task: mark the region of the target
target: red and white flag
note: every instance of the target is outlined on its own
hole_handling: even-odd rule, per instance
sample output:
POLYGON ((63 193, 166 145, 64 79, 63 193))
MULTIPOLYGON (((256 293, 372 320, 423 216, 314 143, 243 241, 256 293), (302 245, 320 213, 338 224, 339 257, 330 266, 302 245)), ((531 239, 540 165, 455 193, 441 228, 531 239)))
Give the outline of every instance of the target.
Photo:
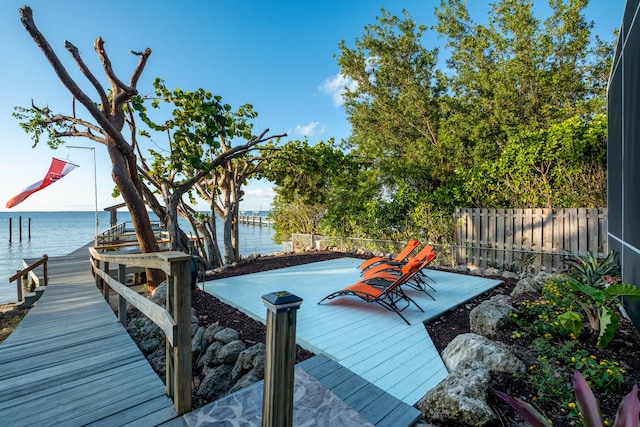
POLYGON ((6 208, 10 208, 15 206, 23 201, 32 194, 40 190, 41 190, 65 176, 79 165, 55 158, 53 158, 49 169, 45 177, 41 180, 25 188, 18 194, 9 200, 6 204, 6 208))

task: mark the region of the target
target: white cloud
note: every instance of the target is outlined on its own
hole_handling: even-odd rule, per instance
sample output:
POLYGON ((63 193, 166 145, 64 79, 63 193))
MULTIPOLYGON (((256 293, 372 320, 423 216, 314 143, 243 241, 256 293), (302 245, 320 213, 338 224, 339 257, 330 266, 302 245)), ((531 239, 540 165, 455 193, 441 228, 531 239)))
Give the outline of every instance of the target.
POLYGON ((325 132, 326 128, 324 125, 320 126, 320 122, 312 121, 305 125, 296 125, 295 129, 287 133, 308 137, 321 134, 325 132))
POLYGON ((334 104, 337 108, 344 104, 343 94, 346 88, 354 91, 357 87, 357 82, 348 77, 343 76, 341 73, 339 73, 322 82, 322 83, 318 89, 323 94, 331 96, 334 104))

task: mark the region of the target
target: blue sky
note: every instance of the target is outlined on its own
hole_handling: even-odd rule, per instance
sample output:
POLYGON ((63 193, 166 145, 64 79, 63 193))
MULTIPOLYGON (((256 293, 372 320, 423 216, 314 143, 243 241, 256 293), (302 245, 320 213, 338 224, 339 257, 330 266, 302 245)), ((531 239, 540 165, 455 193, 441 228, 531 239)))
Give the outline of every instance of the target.
MULTIPOLYGON (((95 205, 92 158, 93 151, 62 148, 53 152, 43 142, 34 149, 28 135, 21 130, 17 120, 11 116, 14 106, 47 105, 55 111, 67 113, 71 112, 71 98, 20 22, 18 9, 26 4, 32 7, 36 24, 72 74, 82 80, 64 47, 64 39, 76 45, 95 74, 102 78, 101 68, 93 49, 95 37, 102 36, 117 74, 127 82, 138 60, 128 52, 152 48, 152 54, 138 85, 140 93, 149 93, 155 77, 164 79, 168 87, 193 90, 201 87, 223 97, 223 101, 235 107, 250 102, 259 115, 254 128, 257 133, 268 127, 273 134, 286 132, 291 140, 308 137, 310 141, 347 138, 349 126, 336 89, 340 80, 335 56, 341 39, 351 46, 367 24, 374 23, 382 7, 398 16, 405 7, 416 22, 429 26, 435 23, 433 12, 440 0, 378 1, 374 0, 320 1, 244 1, 186 0, 181 2, 152 0, 112 0, 108 2, 60 0, 15 1, 3 0, 0 4, 0 144, 3 153, 0 157, 0 211, 5 211, 4 202, 24 187, 43 178, 52 157, 67 159, 81 166, 59 182, 31 196, 12 211, 36 211, 93 210, 95 205)), ((621 22, 625 0, 591 0, 587 18, 596 22, 595 32, 608 39, 621 22)), ((99 210, 120 202, 110 196, 113 186, 110 174, 110 162, 104 146, 75 138, 68 145, 95 147, 99 210)), ((264 182, 253 182, 248 186, 241 210, 268 209, 272 195, 271 184, 264 182)), ((474 18, 480 20, 486 17, 488 1, 468 0, 474 18)), ((427 34, 425 43, 442 43, 433 35, 427 34)), ((535 6, 543 8, 547 1, 535 0, 535 6)))

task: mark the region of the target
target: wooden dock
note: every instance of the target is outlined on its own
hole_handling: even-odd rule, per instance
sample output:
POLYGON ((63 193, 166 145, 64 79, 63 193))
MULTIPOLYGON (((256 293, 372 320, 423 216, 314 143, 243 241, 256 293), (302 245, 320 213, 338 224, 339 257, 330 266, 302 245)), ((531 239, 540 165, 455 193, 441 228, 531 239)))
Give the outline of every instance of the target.
POLYGON ((249 225, 259 226, 263 226, 268 227, 273 225, 274 221, 264 216, 257 215, 253 215, 241 214, 238 218, 239 223, 249 225))
POLYGON ((101 295, 90 272, 89 255, 86 247, 67 256, 49 258, 49 285, 36 306, 32 308, 9 338, 0 345, 0 419, 4 425, 19 426, 50 425, 62 426, 93 425, 185 426, 183 418, 178 417, 162 381, 153 370, 101 295))

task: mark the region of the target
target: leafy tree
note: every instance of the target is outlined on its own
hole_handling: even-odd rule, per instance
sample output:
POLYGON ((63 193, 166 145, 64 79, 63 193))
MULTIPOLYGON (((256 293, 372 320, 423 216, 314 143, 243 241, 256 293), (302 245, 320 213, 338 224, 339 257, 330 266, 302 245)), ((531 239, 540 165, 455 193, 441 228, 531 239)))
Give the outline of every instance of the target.
POLYGON ((377 24, 365 26, 363 37, 356 39, 354 48, 349 48, 344 41, 340 43, 340 53, 337 59, 343 75, 357 83, 354 89, 345 91, 345 108, 352 127, 352 134, 347 141, 347 146, 373 173, 368 177, 379 185, 381 193, 392 194, 401 186, 407 186, 415 191, 436 188, 444 183, 452 171, 451 155, 456 156, 441 141, 439 135, 439 124, 443 116, 442 99, 446 89, 444 75, 437 70, 438 50, 426 50, 420 42, 426 27, 415 25, 406 12, 404 21, 383 10, 377 24))
POLYGON ((220 255, 217 248, 215 213, 219 214, 223 222, 225 254, 228 262, 235 262, 239 258, 236 224, 242 185, 252 170, 245 156, 259 144, 284 135, 266 136, 268 129, 256 136, 252 134, 252 125, 249 121, 257 116, 250 105, 243 105, 234 112, 229 104, 222 104, 222 98, 202 89, 191 92, 178 89, 170 91, 159 78, 154 83, 156 98, 151 101, 152 108, 160 108, 160 101, 171 106, 171 118, 160 124, 153 121, 149 116, 143 98, 139 97, 132 98, 132 104, 145 124, 152 130, 167 133, 169 149, 167 153, 151 150, 152 163, 141 162, 141 170, 149 183, 161 194, 166 207, 159 215, 167 225, 173 250, 182 249, 177 217, 179 213, 189 220, 206 238, 210 264, 220 264, 220 255), (198 215, 183 202, 183 196, 191 191, 195 191, 211 205, 210 215, 198 215), (233 140, 245 140, 244 144, 232 146, 233 140))
MULTIPOLYGON (((50 148, 56 148, 63 144, 63 138, 80 137, 87 138, 106 147, 112 162, 112 177, 129 210, 142 253, 157 252, 158 247, 145 204, 144 186, 138 175, 136 154, 132 144, 123 133, 125 121, 125 106, 137 93, 136 86, 151 53, 150 49, 133 53, 139 57, 139 62, 132 74, 128 84, 116 76, 104 46, 104 41, 99 36, 95 41, 94 48, 101 62, 110 87, 108 92, 85 63, 76 47, 66 40, 65 47, 97 94, 97 101, 90 98, 71 77, 45 37, 36 26, 31 8, 25 5, 20 10, 22 24, 46 57, 61 82, 70 93, 89 113, 90 118, 79 117, 76 113, 75 106, 70 114, 57 113, 46 107, 40 108, 33 105, 29 108, 17 108, 14 114, 21 121, 21 125, 26 132, 31 133, 35 146, 44 135, 50 148)), ((148 270, 147 279, 150 287, 155 286, 163 280, 164 274, 159 270, 148 270)))
POLYGON ((606 77, 610 68, 611 51, 598 39, 592 44, 591 31, 593 24, 585 21, 583 11, 589 0, 550 0, 551 15, 542 21, 533 15, 533 0, 501 0, 491 4, 487 25, 476 24, 471 18, 462 0, 442 0, 440 8, 436 8, 438 23, 435 28, 446 40, 446 47, 451 53, 447 63, 450 69, 451 87, 455 100, 451 114, 442 125, 443 134, 461 141, 468 147, 473 161, 484 161, 498 157, 508 138, 524 131, 542 130, 575 116, 590 117, 595 113, 603 113, 605 106, 606 77))
POLYGON ((328 204, 323 223, 351 234, 382 238, 400 238, 422 234, 425 239, 451 240, 450 221, 443 222, 455 207, 473 205, 492 207, 595 206, 604 204, 605 171, 603 161, 605 88, 614 46, 591 35, 592 24, 583 18, 587 0, 550 0, 550 14, 544 20, 533 14, 533 0, 502 0, 492 3, 487 24, 479 24, 472 20, 463 0, 442 0, 434 12, 438 20, 430 35, 439 35, 445 40, 447 71, 439 71, 442 60, 437 49, 426 50, 421 42, 428 28, 416 24, 405 10, 401 19, 384 11, 374 24, 367 26, 351 48, 343 40, 337 60, 343 75, 357 83, 345 92, 345 109, 353 131, 344 146, 360 165, 352 183, 335 181, 325 200, 343 202, 328 204))

